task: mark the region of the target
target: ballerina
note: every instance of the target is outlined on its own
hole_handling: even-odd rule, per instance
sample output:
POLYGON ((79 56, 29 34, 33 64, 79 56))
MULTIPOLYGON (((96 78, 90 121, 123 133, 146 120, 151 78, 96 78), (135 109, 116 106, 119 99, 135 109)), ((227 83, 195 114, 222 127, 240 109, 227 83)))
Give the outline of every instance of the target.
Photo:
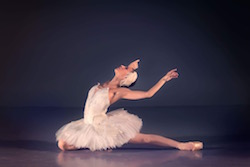
POLYGON ((69 123, 61 127, 56 133, 56 139, 58 142, 58 147, 62 150, 74 150, 82 148, 87 148, 92 151, 101 150, 105 150, 120 147, 125 143, 142 144, 152 144, 165 147, 172 147, 181 150, 189 150, 193 151, 203 149, 203 143, 199 141, 181 142, 163 136, 152 134, 144 134, 140 132, 142 125, 142 121, 138 116, 128 113, 124 108, 120 108, 113 111, 107 112, 109 106, 121 99, 136 100, 150 98, 167 82, 174 78, 178 78, 177 68, 171 70, 165 75, 151 88, 147 91, 132 90, 128 89, 134 84, 137 79, 137 72, 134 70, 138 69, 138 64, 140 60, 139 59, 134 61, 127 66, 122 65, 114 69, 115 75, 112 79, 102 84, 99 83, 95 85, 89 90, 84 109, 84 117, 78 120, 69 123))

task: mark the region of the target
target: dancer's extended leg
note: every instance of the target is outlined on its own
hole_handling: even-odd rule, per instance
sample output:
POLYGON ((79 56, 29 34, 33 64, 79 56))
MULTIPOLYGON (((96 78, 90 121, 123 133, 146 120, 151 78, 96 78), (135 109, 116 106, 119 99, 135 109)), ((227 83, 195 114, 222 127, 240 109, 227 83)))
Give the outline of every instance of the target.
POLYGON ((175 140, 161 136, 152 134, 146 134, 138 133, 134 138, 130 139, 129 143, 140 144, 144 144, 144 143, 148 144, 152 144, 160 146, 169 147, 173 147, 182 150, 198 150, 202 148, 203 146, 204 145, 200 142, 179 142, 175 140))

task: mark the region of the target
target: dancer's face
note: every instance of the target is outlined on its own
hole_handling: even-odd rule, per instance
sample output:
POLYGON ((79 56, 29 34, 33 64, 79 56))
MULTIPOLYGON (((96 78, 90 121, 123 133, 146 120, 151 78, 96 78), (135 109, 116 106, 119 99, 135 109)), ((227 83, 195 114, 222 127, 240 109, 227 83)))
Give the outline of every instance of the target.
POLYGON ((115 68, 114 72, 115 70, 115 75, 123 79, 130 71, 129 71, 127 66, 122 65, 120 66, 116 68, 115 68))

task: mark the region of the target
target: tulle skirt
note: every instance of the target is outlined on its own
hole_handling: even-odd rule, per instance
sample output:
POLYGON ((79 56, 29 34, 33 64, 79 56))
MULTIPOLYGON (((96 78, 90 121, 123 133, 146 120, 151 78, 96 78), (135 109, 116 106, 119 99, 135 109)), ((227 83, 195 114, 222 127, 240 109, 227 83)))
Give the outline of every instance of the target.
POLYGON ((127 111, 122 108, 109 112, 106 114, 95 117, 92 123, 86 123, 83 118, 75 121, 71 121, 71 122, 61 127, 56 133, 56 140, 63 140, 68 144, 73 145, 77 148, 88 148, 92 151, 99 150, 104 150, 112 148, 119 147, 126 143, 138 133, 139 133, 142 126, 142 121, 140 118, 133 114, 128 113, 127 111))

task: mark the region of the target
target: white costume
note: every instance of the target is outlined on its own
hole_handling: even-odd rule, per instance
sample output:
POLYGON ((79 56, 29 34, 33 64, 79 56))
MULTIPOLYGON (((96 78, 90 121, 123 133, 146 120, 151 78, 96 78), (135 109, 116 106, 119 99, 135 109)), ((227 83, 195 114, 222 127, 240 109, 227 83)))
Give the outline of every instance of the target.
POLYGON ((98 88, 100 82, 89 90, 84 110, 84 118, 71 122, 65 125, 59 129, 56 133, 56 140, 63 140, 68 144, 73 145, 78 148, 88 148, 92 151, 99 150, 105 150, 111 148, 119 147, 126 143, 137 134, 140 130, 142 126, 142 120, 135 115, 129 113, 122 108, 106 113, 110 104, 109 99, 109 88, 98 88))

